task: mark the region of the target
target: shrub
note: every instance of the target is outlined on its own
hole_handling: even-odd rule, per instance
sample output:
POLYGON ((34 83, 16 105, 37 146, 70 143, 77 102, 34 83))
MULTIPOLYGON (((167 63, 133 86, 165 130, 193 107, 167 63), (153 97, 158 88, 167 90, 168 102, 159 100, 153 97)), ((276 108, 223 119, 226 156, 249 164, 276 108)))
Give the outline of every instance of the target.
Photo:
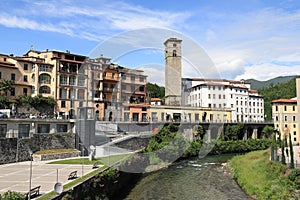
POLYGON ((0 193, 0 200, 9 200, 7 199, 12 200, 24 200, 26 199, 26 195, 18 192, 12 191, 8 191, 3 194, 1 195, 0 193))

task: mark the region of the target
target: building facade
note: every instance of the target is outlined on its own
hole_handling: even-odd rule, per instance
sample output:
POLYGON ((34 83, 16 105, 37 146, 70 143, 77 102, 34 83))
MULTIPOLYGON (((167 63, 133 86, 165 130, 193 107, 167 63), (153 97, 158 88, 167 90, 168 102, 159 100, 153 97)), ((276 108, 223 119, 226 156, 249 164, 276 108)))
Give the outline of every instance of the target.
POLYGON ((182 88, 184 100, 185 105, 195 107, 208 108, 231 109, 231 120, 235 122, 264 122, 264 101, 263 96, 258 94, 256 90, 251 90, 250 88, 251 84, 247 82, 243 81, 237 81, 222 79, 212 79, 190 78, 186 78, 182 80, 183 90, 182 88))
POLYGON ((273 100, 272 103, 272 116, 274 123, 274 128, 281 134, 281 138, 288 137, 289 134, 291 134, 291 138, 294 144, 299 144, 300 140, 300 107, 299 109, 300 102, 299 98, 300 94, 300 78, 296 78, 296 97, 289 99, 281 99, 273 100))

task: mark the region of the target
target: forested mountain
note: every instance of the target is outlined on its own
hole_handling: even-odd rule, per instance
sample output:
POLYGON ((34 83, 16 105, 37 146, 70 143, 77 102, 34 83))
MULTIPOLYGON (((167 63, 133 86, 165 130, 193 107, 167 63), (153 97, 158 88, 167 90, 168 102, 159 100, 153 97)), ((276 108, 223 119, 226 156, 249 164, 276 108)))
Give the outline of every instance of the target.
POLYGON ((265 81, 260 81, 253 79, 247 79, 246 82, 250 82, 251 84, 251 89, 258 90, 260 90, 268 87, 272 85, 276 85, 275 84, 289 81, 297 76, 281 76, 265 81))
POLYGON ((272 111, 271 102, 274 100, 283 98, 287 98, 287 99, 291 98, 296 97, 296 79, 295 77, 289 80, 290 81, 275 84, 271 84, 270 86, 263 88, 265 89, 258 90, 258 93, 264 96, 265 114, 267 115, 267 119, 270 120, 272 119, 272 111))

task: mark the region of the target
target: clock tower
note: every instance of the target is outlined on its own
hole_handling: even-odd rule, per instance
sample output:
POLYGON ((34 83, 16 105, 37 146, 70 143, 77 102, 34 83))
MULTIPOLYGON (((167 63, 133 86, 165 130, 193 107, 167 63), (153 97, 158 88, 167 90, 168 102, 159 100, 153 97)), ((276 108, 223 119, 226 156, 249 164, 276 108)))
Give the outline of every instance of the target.
POLYGON ((182 86, 181 79, 182 75, 181 50, 181 42, 183 41, 176 38, 169 38, 164 42, 165 48, 165 104, 167 105, 180 106, 181 104, 181 90, 182 86))

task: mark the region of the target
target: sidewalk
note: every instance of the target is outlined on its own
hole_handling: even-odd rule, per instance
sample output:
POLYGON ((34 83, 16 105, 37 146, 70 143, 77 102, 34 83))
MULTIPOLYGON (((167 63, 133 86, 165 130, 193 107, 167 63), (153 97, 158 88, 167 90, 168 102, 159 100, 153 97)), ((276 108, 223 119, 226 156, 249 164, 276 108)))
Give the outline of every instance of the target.
MULTIPOLYGON (((32 170, 31 189, 37 186, 41 186, 40 191, 41 195, 49 192, 54 190, 54 186, 57 181, 57 168, 58 170, 58 181, 64 185, 73 180, 68 180, 69 174, 74 171, 77 171, 77 176, 80 177, 90 172, 94 170, 91 165, 78 165, 56 164, 46 164, 53 161, 32 161, 32 170)), ((30 161, 25 161, 27 162, 22 162, 0 165, 0 192, 1 194, 9 190, 23 193, 27 193, 29 191, 30 169, 30 161)))

